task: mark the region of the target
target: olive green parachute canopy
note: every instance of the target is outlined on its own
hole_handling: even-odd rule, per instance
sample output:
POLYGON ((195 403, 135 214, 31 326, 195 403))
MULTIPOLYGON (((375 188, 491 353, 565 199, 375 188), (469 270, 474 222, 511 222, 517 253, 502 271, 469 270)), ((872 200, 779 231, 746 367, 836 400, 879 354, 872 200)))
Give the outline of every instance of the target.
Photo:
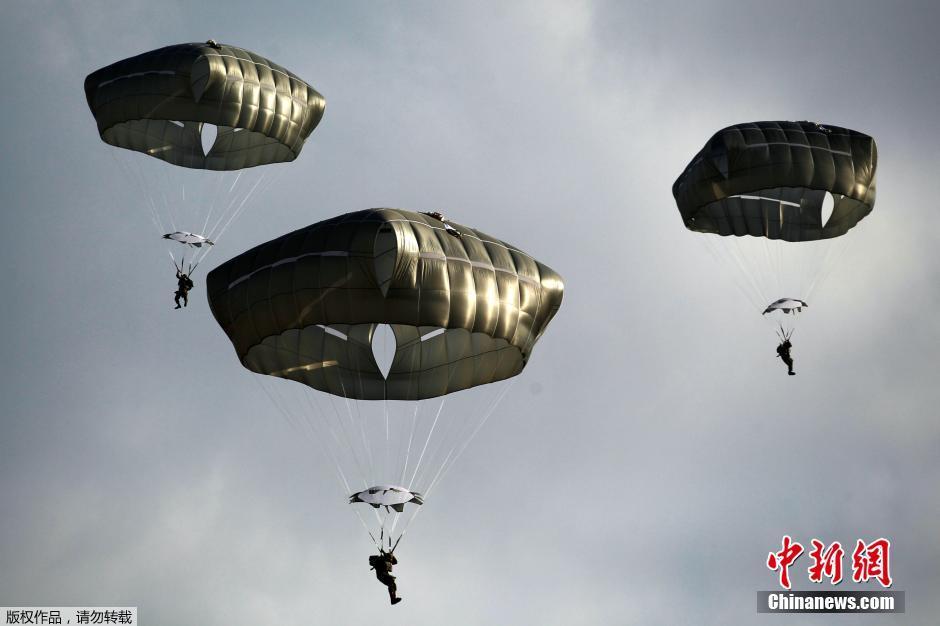
POLYGON ((559 308, 563 297, 563 281, 559 275, 521 250, 471 228, 420 213, 395 209, 373 209, 341 215, 285 235, 232 258, 207 276, 207 290, 212 313, 231 340, 243 365, 254 372, 290 379, 331 394, 365 400, 421 400, 508 378, 521 373, 535 344, 559 308), (373 355, 372 337, 378 324, 389 324, 398 345, 388 374, 384 377, 373 355))
POLYGON ((120 61, 91 73, 85 80, 85 92, 102 140, 114 146, 141 152, 179 166, 212 170, 233 170, 294 160, 323 115, 326 100, 315 89, 289 71, 250 51, 210 41, 169 46, 120 61), (218 126, 218 134, 208 154, 203 151, 201 133, 205 124, 218 126))
POLYGON ((696 232, 741 236, 747 235, 794 242, 833 238, 844 234, 873 210, 875 198, 876 144, 870 136, 849 129, 803 121, 793 122, 782 121, 738 124, 719 131, 709 140, 674 183, 673 193, 686 227, 696 232), (823 224, 822 209, 827 192, 834 200, 831 216, 823 224))

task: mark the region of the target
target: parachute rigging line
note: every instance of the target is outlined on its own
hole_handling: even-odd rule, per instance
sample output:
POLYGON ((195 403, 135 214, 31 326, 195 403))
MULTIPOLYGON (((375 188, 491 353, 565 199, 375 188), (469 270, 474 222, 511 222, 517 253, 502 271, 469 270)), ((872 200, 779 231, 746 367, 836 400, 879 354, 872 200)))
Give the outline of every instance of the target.
MULTIPOLYGON (((329 447, 323 444, 322 439, 316 435, 309 420, 303 420, 310 432, 306 432, 297 425, 292 417, 290 412, 286 409, 275 395, 271 393, 259 377, 251 377, 257 381, 262 390, 268 397, 284 418, 288 425, 303 436, 316 440, 318 445, 324 450, 333 463, 335 472, 345 493, 352 492, 342 467, 335 455, 329 447)), ((362 516, 358 508, 353 507, 354 513, 376 547, 381 549, 381 543, 377 541, 362 516)))

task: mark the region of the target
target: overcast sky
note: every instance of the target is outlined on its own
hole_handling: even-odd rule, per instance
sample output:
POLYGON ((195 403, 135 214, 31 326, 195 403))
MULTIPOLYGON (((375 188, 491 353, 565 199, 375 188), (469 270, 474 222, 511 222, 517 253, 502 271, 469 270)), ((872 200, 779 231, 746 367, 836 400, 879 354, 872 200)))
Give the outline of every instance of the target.
MULTIPOLYGON (((0 605, 140 606, 141 624, 595 624, 757 624, 754 591, 777 586, 764 561, 786 533, 801 542, 891 538, 894 589, 907 591, 906 615, 851 618, 852 623, 931 624, 940 612, 940 473, 937 366, 940 355, 940 233, 933 191, 940 166, 938 7, 932 2, 245 2, 15 1, 1 9, 3 159, 0 166, 2 367, 0 403, 0 605), (518 381, 415 523, 400 551, 399 588, 406 601, 392 609, 365 561, 372 548, 315 447, 296 437, 237 357, 207 308, 202 271, 255 245, 335 214, 377 206, 435 210, 524 248, 566 278, 565 302, 518 381), (251 203, 201 269, 188 310, 172 311, 173 272, 138 195, 98 136, 81 87, 92 70, 155 47, 211 38, 265 55, 308 81, 327 98, 327 112, 297 160, 279 170, 277 185, 251 203), (773 355, 774 337, 735 288, 730 274, 682 224, 671 194, 671 183, 714 131, 742 121, 806 119, 853 128, 876 138, 879 154, 877 203, 816 299, 795 341, 798 376, 789 377, 773 355)), ((805 555, 793 575, 797 587, 808 588, 805 555)), ((778 623, 823 624, 832 620, 791 615, 778 623)))

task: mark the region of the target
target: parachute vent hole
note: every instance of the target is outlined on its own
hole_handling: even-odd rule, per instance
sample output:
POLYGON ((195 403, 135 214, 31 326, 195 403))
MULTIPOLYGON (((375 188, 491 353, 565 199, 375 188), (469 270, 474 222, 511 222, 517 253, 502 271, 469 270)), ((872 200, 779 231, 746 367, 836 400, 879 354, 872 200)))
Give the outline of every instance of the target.
POLYGON ((827 192, 823 199, 821 209, 821 223, 825 228, 833 212, 835 203, 835 199, 831 193, 827 192))
POLYGON ((387 379, 389 373, 394 359, 397 348, 397 343, 391 326, 387 324, 377 325, 373 333, 372 342, 373 355, 376 363, 383 377, 387 379))
POLYGON ((215 143, 218 133, 218 129, 215 125, 203 123, 201 127, 200 134, 201 141, 204 155, 208 155, 215 143))
POLYGON ((444 333, 447 330, 444 328, 438 328, 424 335, 420 338, 422 342, 431 339, 444 333))
POLYGON ((180 121, 174 120, 170 120, 170 123, 175 125, 179 127, 184 127, 184 123, 180 121))

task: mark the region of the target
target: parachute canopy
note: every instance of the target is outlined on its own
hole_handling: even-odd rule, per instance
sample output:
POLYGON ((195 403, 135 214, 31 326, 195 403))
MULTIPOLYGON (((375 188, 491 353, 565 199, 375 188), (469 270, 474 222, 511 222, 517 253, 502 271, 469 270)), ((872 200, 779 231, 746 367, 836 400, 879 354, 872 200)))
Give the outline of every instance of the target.
POLYGON ((176 241, 182 244, 197 247, 201 247, 204 245, 213 246, 214 242, 202 235, 181 231, 177 231, 170 233, 164 234, 162 238, 170 240, 176 241))
POLYGON ((405 504, 412 503, 419 505, 423 505, 423 498, 421 494, 399 486, 387 485, 371 487, 365 490, 352 494, 349 499, 349 503, 366 503, 375 508, 382 506, 388 507, 402 513, 405 504))
POLYGON ((537 341, 562 303, 563 281, 557 273, 517 248, 471 228, 454 223, 460 237, 449 235, 441 220, 428 215, 397 209, 372 209, 342 215, 290 233, 245 252, 216 268, 206 277, 210 309, 234 345, 243 366, 255 372, 290 379, 334 395, 365 400, 420 400, 509 378, 522 371, 537 341), (373 355, 372 336, 379 324, 391 325, 396 347, 390 368, 384 376, 373 355))
POLYGON ((771 121, 740 124, 717 131, 673 184, 673 194, 686 227, 696 232, 741 236, 747 235, 794 242, 833 238, 844 234, 870 213, 874 205, 877 152, 874 140, 870 136, 853 130, 810 122, 771 121), (833 199, 831 216, 824 220, 823 207, 828 193, 833 199))
POLYGON ((783 313, 790 314, 794 311, 798 313, 801 312, 803 307, 808 307, 807 303, 801 300, 792 298, 781 298, 768 305, 763 314, 765 315, 777 311, 782 311, 783 313))
POLYGON ((267 59, 247 50, 210 41, 169 46, 125 59, 91 73, 85 80, 85 92, 102 140, 114 146, 140 152, 179 166, 212 170, 233 170, 294 160, 323 115, 325 104, 323 96, 297 76, 267 59), (202 132, 206 124, 218 126, 217 135, 208 152, 203 149, 202 132))

